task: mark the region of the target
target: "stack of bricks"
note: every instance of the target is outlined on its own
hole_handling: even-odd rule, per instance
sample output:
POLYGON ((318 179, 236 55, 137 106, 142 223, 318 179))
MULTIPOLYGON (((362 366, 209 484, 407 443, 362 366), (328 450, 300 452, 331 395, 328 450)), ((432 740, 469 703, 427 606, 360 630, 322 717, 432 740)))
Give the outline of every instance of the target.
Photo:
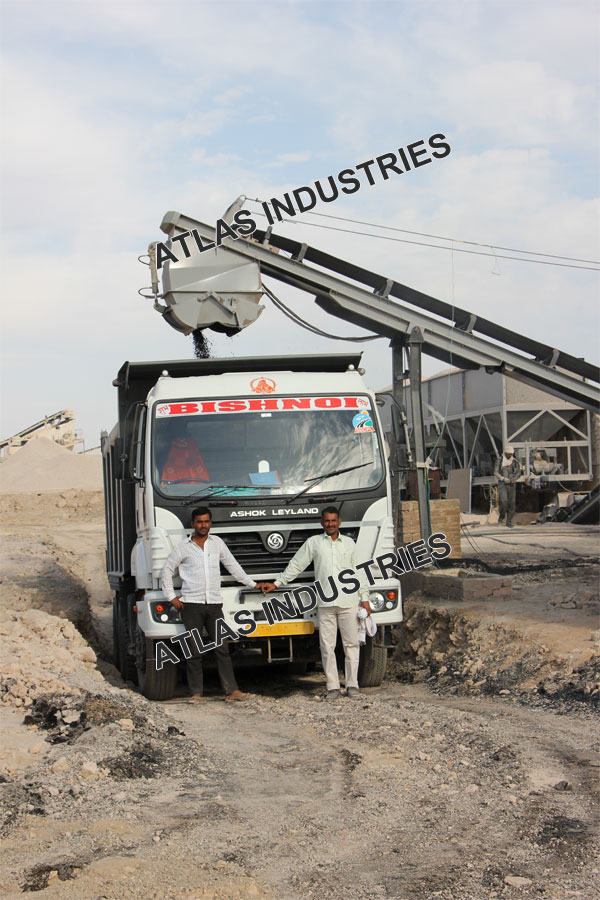
MULTIPOLYGON (((452 549, 450 558, 458 558, 462 557, 460 537, 460 500, 432 500, 430 504, 431 528, 433 533, 443 532, 452 549)), ((399 505, 396 532, 397 546, 404 545, 413 541, 417 541, 421 538, 418 505, 417 501, 402 501, 399 505)))
POLYGON ((512 577, 483 573, 472 575, 462 572, 458 575, 448 574, 441 572, 424 571, 417 573, 419 580, 416 589, 420 590, 427 596, 442 601, 453 601, 477 603, 483 601, 504 601, 512 599, 512 577))

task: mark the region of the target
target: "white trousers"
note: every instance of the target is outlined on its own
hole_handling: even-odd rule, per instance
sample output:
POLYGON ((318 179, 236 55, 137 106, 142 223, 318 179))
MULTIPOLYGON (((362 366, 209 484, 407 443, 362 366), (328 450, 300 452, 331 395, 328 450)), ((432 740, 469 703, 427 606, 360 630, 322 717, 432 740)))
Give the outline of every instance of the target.
POLYGON ((333 606, 318 608, 319 639, 323 666, 326 675, 327 685, 327 690, 339 690, 340 686, 335 649, 338 629, 339 627, 345 654, 345 687, 358 687, 359 646, 358 641, 358 621, 356 607, 344 608, 333 606))

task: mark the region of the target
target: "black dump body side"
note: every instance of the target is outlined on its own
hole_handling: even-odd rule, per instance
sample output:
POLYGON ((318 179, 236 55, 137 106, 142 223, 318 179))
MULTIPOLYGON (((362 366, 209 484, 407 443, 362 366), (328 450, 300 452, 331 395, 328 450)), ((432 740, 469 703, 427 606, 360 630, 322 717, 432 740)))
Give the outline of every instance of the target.
POLYGON ((123 478, 122 443, 118 436, 118 429, 116 425, 111 434, 102 437, 103 478, 105 506, 106 544, 106 567, 110 585, 113 590, 119 590, 123 579, 129 575, 129 559, 125 552, 127 547, 131 547, 135 532, 133 527, 135 523, 134 508, 134 483, 123 478))

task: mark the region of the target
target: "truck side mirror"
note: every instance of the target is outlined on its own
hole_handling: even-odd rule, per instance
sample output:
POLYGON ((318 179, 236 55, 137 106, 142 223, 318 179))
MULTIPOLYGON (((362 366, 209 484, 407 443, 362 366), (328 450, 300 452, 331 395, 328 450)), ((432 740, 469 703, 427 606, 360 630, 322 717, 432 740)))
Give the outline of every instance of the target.
POLYGON ((130 477, 136 482, 143 481, 144 477, 144 449, 145 443, 144 438, 145 432, 146 414, 147 410, 145 404, 139 404, 136 408, 132 435, 131 450, 129 456, 129 469, 130 477))

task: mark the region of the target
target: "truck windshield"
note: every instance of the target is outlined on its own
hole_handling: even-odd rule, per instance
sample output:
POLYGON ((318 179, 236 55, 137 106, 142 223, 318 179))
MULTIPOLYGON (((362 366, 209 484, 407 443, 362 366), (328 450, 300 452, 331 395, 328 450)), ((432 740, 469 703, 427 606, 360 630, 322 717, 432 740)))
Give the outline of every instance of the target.
POLYGON ((166 496, 252 496, 289 495, 355 490, 378 485, 384 474, 380 443, 369 396, 314 396, 310 397, 242 398, 231 400, 196 400, 158 403, 154 409, 153 472, 155 486, 166 496))

